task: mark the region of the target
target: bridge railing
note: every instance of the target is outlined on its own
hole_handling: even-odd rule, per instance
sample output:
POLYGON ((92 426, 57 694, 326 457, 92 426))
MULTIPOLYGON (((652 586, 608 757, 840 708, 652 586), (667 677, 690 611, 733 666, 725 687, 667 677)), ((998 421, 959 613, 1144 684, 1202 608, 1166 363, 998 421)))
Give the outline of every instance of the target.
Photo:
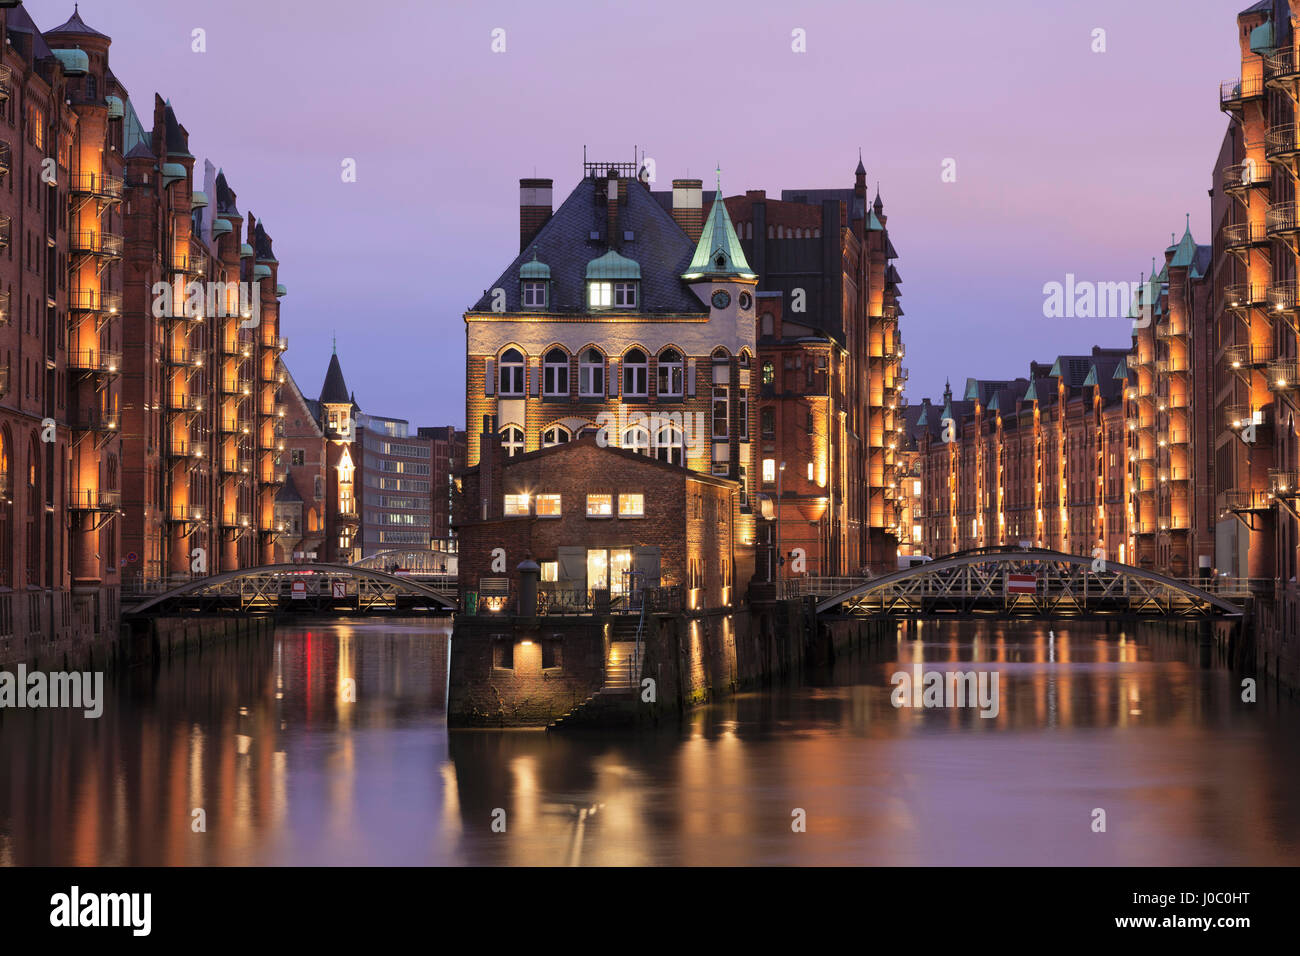
POLYGON ((863 576, 799 576, 778 581, 777 596, 784 599, 796 599, 807 596, 828 597, 848 591, 868 582, 871 578, 863 576))

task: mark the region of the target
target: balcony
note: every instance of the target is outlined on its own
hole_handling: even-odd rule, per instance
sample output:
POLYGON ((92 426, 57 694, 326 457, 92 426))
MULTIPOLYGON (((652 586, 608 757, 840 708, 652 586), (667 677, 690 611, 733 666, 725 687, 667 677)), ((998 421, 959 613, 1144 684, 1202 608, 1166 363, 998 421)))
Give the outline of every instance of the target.
MULTIPOLYGON (((1264 61, 1264 83, 1271 87, 1285 87, 1289 81, 1294 80, 1300 73, 1294 49, 1282 49, 1266 57, 1264 61)), ((1262 94, 1254 93, 1255 97, 1262 94)))
POLYGON ((252 527, 252 515, 248 513, 228 512, 223 512, 221 520, 221 527, 229 529, 247 529, 252 527))
POLYGON ((192 413, 202 411, 202 403, 201 396, 193 395, 187 392, 170 392, 166 399, 166 405, 167 411, 175 413, 192 413))
POLYGON ((1226 493, 1226 502, 1228 510, 1239 513, 1248 512, 1264 512, 1272 510, 1275 504, 1275 499, 1271 492, 1260 490, 1231 490, 1226 493))
POLYGON ((121 491, 79 489, 68 490, 68 510, 76 512, 87 512, 110 513, 120 510, 121 506, 121 491))
POLYGON ((10 293, 6 291, 0 291, 0 326, 8 325, 10 321, 10 293))
POLYGON ((1242 283, 1229 285, 1224 288, 1224 305, 1226 309, 1243 310, 1262 305, 1267 302, 1266 287, 1263 283, 1242 283))
POLYGON ((9 247, 11 240, 11 218, 6 215, 0 215, 0 250, 9 247))
POLYGON ((187 251, 177 253, 173 258, 171 269, 172 274, 180 274, 198 278, 206 277, 210 263, 210 257, 202 244, 191 240, 187 251))
POLYGON ((0 66, 0 102, 6 101, 10 98, 12 90, 12 70, 7 66, 0 66))
POLYGON ((1270 390, 1278 392, 1294 392, 1297 386, 1297 361, 1293 359, 1271 361, 1267 367, 1268 386, 1270 390))
POLYGON ((1240 431, 1251 424, 1257 428, 1269 426, 1269 408, 1252 409, 1249 405, 1234 404, 1224 407, 1225 425, 1229 430, 1240 431))
POLYGON ((167 365, 173 367, 199 368, 203 366, 204 355, 201 350, 184 347, 173 347, 166 352, 165 360, 167 365))
POLYGON ((203 447, 201 443, 193 442, 187 439, 176 439, 169 442, 168 457, 172 459, 199 459, 203 457, 203 447))
POLYGON ((204 519, 204 511, 200 506, 178 505, 170 509, 167 520, 172 523, 187 524, 200 524, 204 519))
POLYGON ((250 474, 253 469, 253 462, 251 457, 238 456, 232 457, 227 456, 222 458, 221 467, 221 471, 226 474, 236 475, 237 474, 250 474))
POLYGON ((68 369, 90 374, 109 375, 116 375, 121 367, 122 353, 95 349, 73 350, 68 352, 68 369))
POLYGON ((244 425, 236 415, 219 415, 218 424, 219 429, 222 434, 237 434, 247 430, 247 426, 244 425))
MULTIPOLYGON (((1286 201, 1271 204, 1266 212, 1265 221, 1265 228, 1268 236, 1287 239, 1293 238, 1300 233, 1300 215, 1297 211, 1297 204, 1293 201, 1286 201)), ((1236 227, 1225 227, 1224 233, 1226 241, 1228 230, 1236 227)))
POLYGON ((1184 363, 1183 365, 1183 360, 1157 359, 1155 363, 1155 369, 1158 374, 1185 375, 1189 372, 1184 363))
POLYGON ((1225 192, 1232 195, 1245 196, 1249 190, 1257 188, 1267 188, 1271 186, 1270 168, 1266 166, 1262 167, 1258 164, 1253 162, 1247 162, 1223 167, 1222 175, 1225 192))
POLYGON ((72 195, 93 197, 105 201, 118 201, 122 199, 124 183, 122 177, 92 173, 81 172, 72 174, 70 181, 70 191, 72 195))
MULTIPOLYGON (((1274 233, 1272 229, 1257 223, 1241 223, 1224 226, 1222 230, 1223 243, 1226 250, 1230 251, 1238 251, 1266 244, 1274 233)), ((1265 222, 1271 226, 1273 209, 1270 209, 1265 222)), ((1293 205, 1287 203, 1277 205, 1293 205)))
POLYGON ((1258 369, 1266 366, 1273 356, 1273 350, 1271 345, 1237 345, 1228 347, 1225 351, 1224 361, 1232 370, 1253 369, 1258 369))
POLYGON ((1292 498, 1300 496, 1300 473, 1288 471, 1271 471, 1269 473, 1270 491, 1275 497, 1292 498))
MULTIPOLYGON (((285 473, 277 468, 273 467, 269 469, 263 469, 259 475, 259 483, 263 485, 280 485, 284 484, 286 477, 285 473)), ((344 521, 340 515, 340 521, 344 524, 359 524, 359 520, 355 522, 344 521)))
POLYGON ((72 253, 80 255, 93 256, 105 259, 120 259, 123 251, 123 240, 121 236, 100 231, 80 231, 69 233, 69 246, 72 253))
POLYGON ((1222 110, 1229 111, 1241 109, 1244 102, 1264 95, 1264 79, 1261 75, 1245 79, 1232 79, 1221 84, 1220 91, 1220 104, 1222 110))
POLYGON ((0 141, 0 177, 11 173, 12 159, 12 149, 10 145, 7 141, 0 141))
POLYGON ((1185 318, 1180 317, 1176 324, 1172 317, 1157 326, 1155 330, 1155 338, 1164 340, 1181 339, 1189 335, 1191 331, 1187 328, 1185 318))
POLYGON ((74 289, 69 292, 69 309, 74 312, 86 312, 115 314, 121 311, 122 305, 122 298, 121 294, 89 289, 74 289))
POLYGON ((359 525, 360 521, 359 515, 355 508, 355 505, 346 504, 342 504, 336 514, 336 519, 340 524, 348 526, 355 526, 359 525))
POLYGON ((119 427, 119 419, 116 413, 106 412, 100 406, 80 409, 74 408, 69 412, 69 425, 74 429, 106 434, 115 433, 119 427))

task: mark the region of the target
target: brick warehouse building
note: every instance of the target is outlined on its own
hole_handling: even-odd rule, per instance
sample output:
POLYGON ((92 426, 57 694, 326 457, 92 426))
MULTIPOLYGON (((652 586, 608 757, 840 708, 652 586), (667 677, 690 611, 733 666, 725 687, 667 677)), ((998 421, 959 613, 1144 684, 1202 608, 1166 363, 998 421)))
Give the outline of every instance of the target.
POLYGON ((118 614, 122 453, 117 416, 121 406, 122 330, 119 312, 122 287, 122 108, 127 95, 108 67, 109 38, 88 27, 76 14, 63 25, 43 34, 22 8, 0 11, 0 353, 0 662, 51 659, 79 653, 96 637, 115 631, 118 614))
MULTIPOLYGON (((868 202, 865 166, 859 160, 852 189, 784 189, 778 201, 755 189, 725 200, 749 262, 758 276, 758 344, 760 372, 758 473, 761 491, 775 507, 763 509, 767 518, 779 511, 782 550, 804 549, 808 574, 845 575, 865 569, 892 570, 899 545, 911 539, 901 484, 908 469, 900 447, 905 439, 904 348, 899 331, 899 276, 880 194, 868 202)), ((765 531, 770 539, 777 530, 773 521, 765 531)))
POLYGON ((921 497, 913 503, 925 553, 935 557, 972 548, 1025 543, 1093 557, 1100 548, 1109 559, 1126 563, 1131 550, 1126 533, 1127 424, 1125 399, 1127 350, 1094 348, 1088 356, 1060 356, 1052 363, 1031 363, 1029 377, 1008 381, 969 379, 962 399, 954 400, 951 388, 946 389, 942 409, 923 399, 909 436, 920 462, 921 497))
POLYGON ((634 588, 680 588, 688 609, 727 608, 736 600, 736 567, 748 564, 733 531, 739 486, 736 481, 686 469, 625 449, 599 446, 594 435, 530 453, 505 454, 498 432, 482 430, 479 462, 463 472, 457 511, 461 547, 459 571, 461 593, 482 595, 519 593, 518 565, 529 558, 539 564, 543 591, 580 594, 576 603, 583 606, 591 590, 608 590, 614 602, 634 588), (504 549, 503 568, 494 553, 504 549), (640 574, 636 585, 626 571, 640 574))
MULTIPOLYGON (((673 212, 664 209, 639 177, 636 164, 586 163, 583 178, 558 210, 551 211, 551 180, 521 180, 521 252, 466 315, 467 465, 477 465, 483 421, 494 421, 507 455, 532 452, 603 428, 611 444, 739 483, 734 522, 739 540, 749 545, 755 540, 753 438, 756 422, 751 373, 756 354, 755 275, 749 267, 724 203, 715 200, 694 241, 682 227, 700 219, 699 190, 679 189, 673 212)), ((741 580, 750 580, 752 567, 737 568, 741 580)))
POLYGON ((279 298, 284 295, 270 235, 251 212, 244 216, 223 172, 205 162, 202 191, 195 188, 195 159, 188 149, 188 134, 170 106, 155 96, 152 133, 146 133, 128 105, 125 126, 127 232, 125 262, 127 278, 123 317, 127 351, 123 393, 123 448, 129 462, 124 490, 124 548, 139 559, 128 564, 129 582, 154 587, 166 581, 273 563, 276 541, 285 530, 275 517, 275 497, 285 479, 281 355, 288 343, 279 334, 279 298))

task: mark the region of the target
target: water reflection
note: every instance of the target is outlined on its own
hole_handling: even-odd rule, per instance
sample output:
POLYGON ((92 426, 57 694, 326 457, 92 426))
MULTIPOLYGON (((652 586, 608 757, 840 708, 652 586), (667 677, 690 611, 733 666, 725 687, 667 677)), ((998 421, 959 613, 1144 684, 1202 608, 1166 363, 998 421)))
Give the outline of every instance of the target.
POLYGON ((929 626, 886 645, 850 650, 828 672, 804 675, 795 685, 752 692, 693 712, 683 725, 634 736, 564 737, 533 731, 454 731, 444 727, 449 629, 426 621, 284 628, 271 640, 226 645, 109 680, 104 716, 96 722, 68 712, 0 711, 0 862, 22 864, 648 864, 871 863, 1295 864, 1300 858, 1300 774, 1295 759, 1297 708, 1266 693, 1250 706, 1216 652, 1187 634, 999 625, 929 626), (895 708, 890 675, 915 668, 998 673, 1001 699, 996 718, 975 709, 895 708), (1108 833, 1089 830, 1094 807, 1107 810, 1108 833), (195 832, 195 809, 205 812, 206 832, 195 832), (802 810, 806 833, 791 827, 802 810))

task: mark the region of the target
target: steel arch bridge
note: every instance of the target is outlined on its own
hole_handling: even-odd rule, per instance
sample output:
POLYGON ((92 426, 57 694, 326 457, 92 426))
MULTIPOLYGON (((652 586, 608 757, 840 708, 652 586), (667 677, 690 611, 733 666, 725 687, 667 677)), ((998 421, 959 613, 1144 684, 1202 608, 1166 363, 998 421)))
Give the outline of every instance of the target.
POLYGON ((821 614, 842 606, 850 613, 883 616, 1068 618, 1088 615, 1191 619, 1242 616, 1244 608, 1220 596, 1177 579, 1114 562, 1105 562, 1105 570, 1093 571, 1094 559, 1050 550, 1009 547, 978 549, 879 577, 817 602, 816 611, 821 614))
POLYGON ((391 564, 396 564, 404 571, 411 574, 435 576, 449 574, 445 569, 449 558, 454 559, 458 557, 455 553, 435 551, 428 549, 391 549, 375 553, 353 562, 351 566, 381 570, 391 564))
POLYGON ((323 564, 281 564, 235 570, 197 579, 157 595, 133 607, 123 609, 124 617, 190 613, 273 613, 281 611, 319 613, 382 614, 409 613, 451 613, 457 608, 454 599, 422 582, 368 568, 323 564))

